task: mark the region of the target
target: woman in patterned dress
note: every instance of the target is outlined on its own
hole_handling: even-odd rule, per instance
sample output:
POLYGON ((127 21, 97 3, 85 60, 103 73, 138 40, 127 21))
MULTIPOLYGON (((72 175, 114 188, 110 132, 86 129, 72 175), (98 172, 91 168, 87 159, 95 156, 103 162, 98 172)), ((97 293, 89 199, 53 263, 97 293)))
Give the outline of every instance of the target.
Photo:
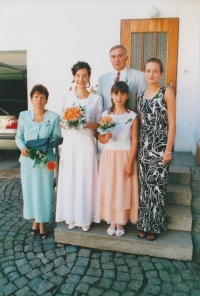
POLYGON ((138 96, 138 106, 141 122, 141 127, 139 137, 139 150, 138 154, 139 166, 140 198, 140 204, 138 228, 140 230, 138 234, 139 238, 146 238, 151 241, 156 240, 157 234, 166 229, 165 212, 165 200, 169 167, 172 156, 172 150, 174 142, 176 130, 176 109, 175 96, 173 90, 169 88, 161 87, 159 84, 159 80, 163 73, 163 66, 161 61, 156 58, 150 58, 145 64, 145 77, 149 87, 138 96))

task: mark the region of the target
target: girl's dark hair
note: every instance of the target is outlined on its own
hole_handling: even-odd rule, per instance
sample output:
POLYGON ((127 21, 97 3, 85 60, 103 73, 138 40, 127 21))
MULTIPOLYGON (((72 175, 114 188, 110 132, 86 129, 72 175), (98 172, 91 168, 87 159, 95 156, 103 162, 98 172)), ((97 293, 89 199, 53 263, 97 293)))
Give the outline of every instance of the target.
POLYGON ((162 74, 164 71, 164 69, 162 61, 159 59, 154 57, 149 59, 145 62, 144 67, 144 72, 146 68, 146 65, 151 62, 157 63, 159 65, 160 71, 162 74))
MULTIPOLYGON (((115 82, 111 89, 111 94, 113 93, 117 94, 120 90, 121 93, 123 93, 129 94, 129 88, 127 84, 123 81, 117 81, 119 82, 115 82)), ((114 102, 113 101, 111 97, 111 99, 112 105, 110 109, 108 110, 108 114, 113 113, 115 108, 114 102)), ((124 106, 127 112, 129 112, 129 98, 128 98, 125 103, 124 106)))
POLYGON ((34 86, 33 87, 30 93, 30 97, 32 98, 35 93, 38 92, 41 94, 45 95, 47 101, 48 99, 49 93, 46 87, 41 84, 38 84, 34 86))
MULTIPOLYGON (((71 69, 73 76, 75 76, 77 72, 81 69, 86 69, 88 73, 89 78, 91 75, 91 68, 88 63, 79 61, 77 63, 73 65, 71 69)), ((89 87, 90 85, 90 80, 89 82, 89 87)), ((74 82, 74 81, 75 80, 71 81, 74 82)))

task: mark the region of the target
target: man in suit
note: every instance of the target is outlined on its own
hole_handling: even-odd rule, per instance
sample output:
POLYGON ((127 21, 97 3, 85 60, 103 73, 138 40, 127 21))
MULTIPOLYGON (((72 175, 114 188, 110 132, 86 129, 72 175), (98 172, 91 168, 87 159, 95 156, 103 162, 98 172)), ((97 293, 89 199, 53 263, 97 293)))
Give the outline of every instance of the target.
POLYGON ((147 88, 147 84, 145 80, 143 72, 127 67, 126 64, 128 58, 127 51, 125 47, 121 45, 116 45, 110 49, 110 60, 114 70, 103 75, 99 77, 97 93, 103 98, 104 110, 107 110, 111 105, 111 98, 110 96, 111 88, 115 81, 123 81, 127 83, 129 87, 130 96, 129 99, 129 108, 136 112, 137 110, 137 105, 136 98, 139 93, 147 88))

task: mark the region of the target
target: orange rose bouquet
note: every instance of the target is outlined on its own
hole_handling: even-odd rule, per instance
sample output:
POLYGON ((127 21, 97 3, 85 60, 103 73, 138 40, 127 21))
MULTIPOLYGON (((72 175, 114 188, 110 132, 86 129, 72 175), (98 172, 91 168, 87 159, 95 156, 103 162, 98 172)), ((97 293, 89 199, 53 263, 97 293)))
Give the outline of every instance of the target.
POLYGON ((61 118, 61 123, 64 128, 67 128, 72 129, 70 128, 81 129, 87 122, 85 116, 85 107, 77 106, 73 105, 73 106, 64 110, 62 115, 61 118))
POLYGON ((100 125, 98 129, 96 130, 101 134, 112 133, 116 125, 116 121, 115 123, 112 118, 110 116, 106 116, 102 118, 99 123, 100 125))
POLYGON ((57 165, 55 161, 49 161, 45 155, 45 154, 39 151, 36 147, 31 147, 33 148, 28 149, 28 154, 31 159, 35 160, 36 165, 37 164, 43 163, 47 166, 45 167, 50 171, 54 171, 56 169, 57 165))

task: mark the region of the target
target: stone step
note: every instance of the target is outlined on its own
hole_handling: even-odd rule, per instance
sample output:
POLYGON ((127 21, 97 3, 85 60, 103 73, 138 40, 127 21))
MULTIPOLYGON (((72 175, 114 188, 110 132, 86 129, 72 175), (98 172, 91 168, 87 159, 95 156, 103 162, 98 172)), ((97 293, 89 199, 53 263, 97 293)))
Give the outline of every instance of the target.
POLYGON ((192 225, 192 218, 191 207, 185 206, 171 205, 167 205, 166 208, 167 226, 168 229, 175 230, 187 231, 191 231, 192 225))
POLYGON ((189 185, 184 185, 168 184, 166 198, 166 204, 181 205, 190 206, 191 204, 192 194, 191 189, 189 185))
POLYGON ((138 232, 137 227, 129 224, 125 226, 126 233, 123 237, 109 236, 106 231, 108 227, 107 223, 102 223, 98 224, 94 223, 91 226, 90 230, 87 232, 83 232, 81 228, 76 228, 70 231, 64 222, 58 224, 54 231, 55 237, 55 241, 58 243, 69 244, 92 248, 97 249, 110 250, 118 252, 122 252, 141 255, 146 255, 163 258, 182 260, 186 260, 188 261, 192 260, 193 247, 191 233, 179 231, 167 230, 160 234, 156 240, 152 242, 150 242, 145 239, 141 239, 137 237, 138 232))
POLYGON ((175 184, 189 185, 190 184, 191 176, 191 172, 189 167, 187 166, 179 165, 175 165, 171 164, 169 170, 168 183, 175 184))

